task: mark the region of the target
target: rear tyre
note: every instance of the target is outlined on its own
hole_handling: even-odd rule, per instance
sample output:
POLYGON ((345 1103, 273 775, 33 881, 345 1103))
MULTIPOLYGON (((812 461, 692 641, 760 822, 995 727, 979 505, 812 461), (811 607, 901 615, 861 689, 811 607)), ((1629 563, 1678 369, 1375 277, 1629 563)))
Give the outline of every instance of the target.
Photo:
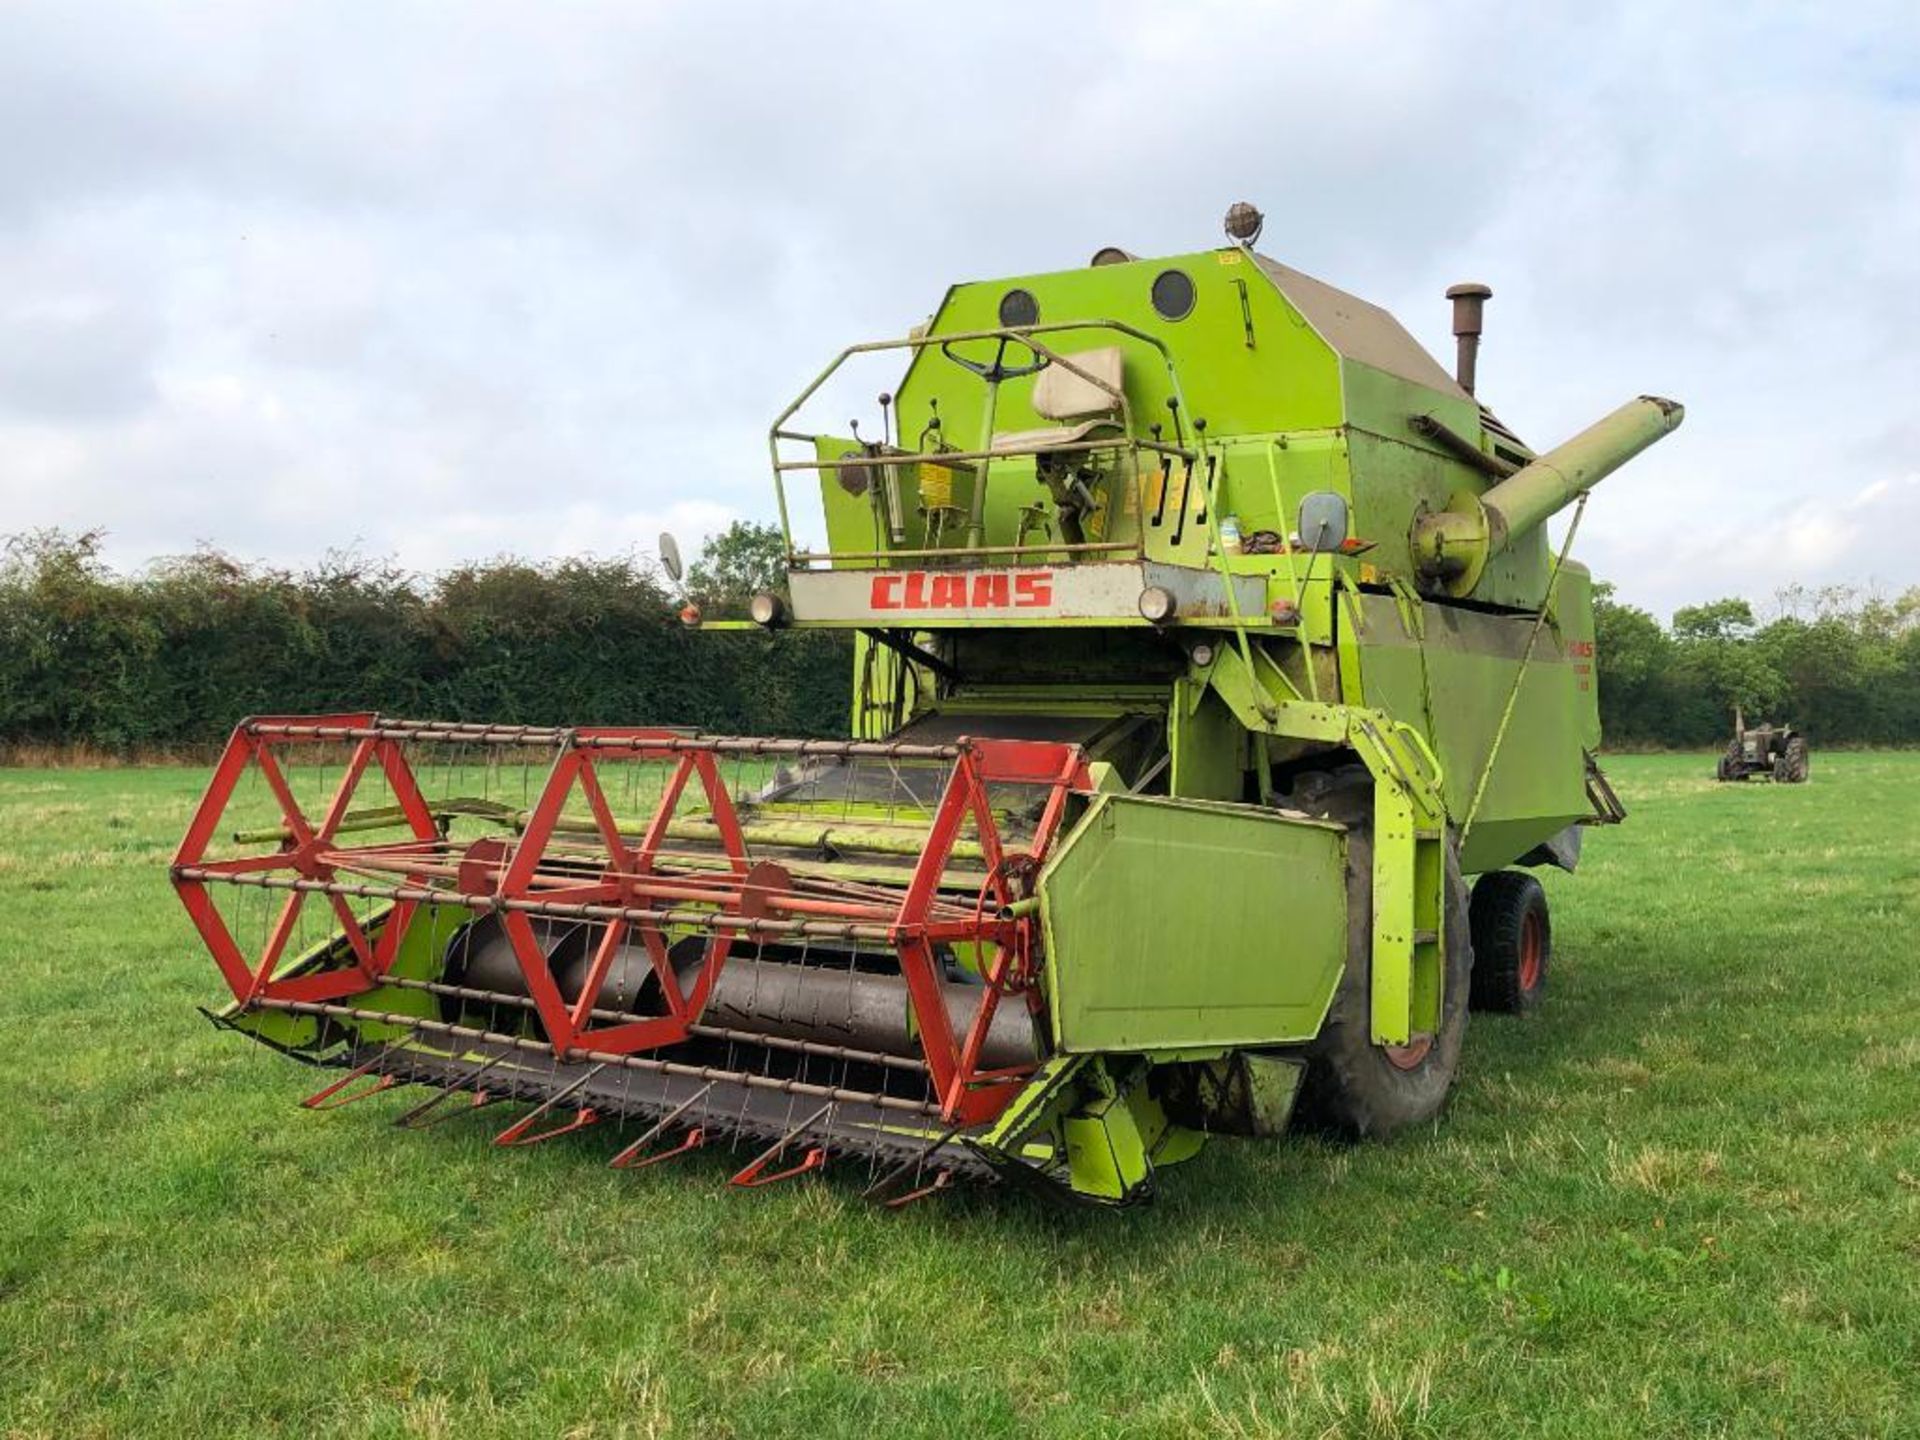
POLYGON ((1450 839, 1447 850, 1448 903, 1445 930, 1446 971, 1439 1033, 1415 1037, 1410 1045, 1389 1050, 1371 1043, 1372 853, 1370 822, 1350 822, 1348 853, 1349 960, 1320 1033, 1307 1049, 1308 1066, 1298 1112, 1308 1126, 1355 1139, 1379 1137, 1434 1118, 1444 1106, 1456 1074, 1466 1028, 1470 977, 1474 965, 1467 915, 1467 891, 1459 871, 1456 845, 1450 839))
POLYGON ((1747 776, 1747 753, 1745 745, 1741 745, 1740 735, 1735 735, 1726 745, 1726 753, 1720 757, 1720 767, 1717 772, 1721 780, 1745 780, 1747 776))
POLYGON ((1536 877, 1522 871, 1504 870, 1483 874, 1474 886, 1469 913, 1474 955, 1471 1001, 1474 1010, 1524 1015, 1535 1010, 1543 997, 1551 956, 1551 925, 1546 895, 1536 877))
POLYGON ((1805 739, 1797 736, 1788 741, 1785 753, 1786 774, 1784 778, 1787 783, 1805 783, 1809 773, 1809 748, 1805 739))

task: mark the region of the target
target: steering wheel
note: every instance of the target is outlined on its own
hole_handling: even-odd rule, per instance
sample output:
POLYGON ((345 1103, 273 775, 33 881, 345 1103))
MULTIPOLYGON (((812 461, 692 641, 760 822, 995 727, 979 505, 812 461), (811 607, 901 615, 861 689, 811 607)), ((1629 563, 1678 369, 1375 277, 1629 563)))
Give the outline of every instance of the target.
POLYGON ((955 352, 950 341, 940 342, 941 353, 949 360, 991 384, 1036 373, 1051 364, 1050 358, 1041 354, 1031 346, 1010 336, 1000 336, 993 361, 989 364, 972 360, 955 352), (1010 366, 1005 363, 1007 347, 1011 343, 1027 348, 1035 357, 1032 363, 1020 366, 1010 366))

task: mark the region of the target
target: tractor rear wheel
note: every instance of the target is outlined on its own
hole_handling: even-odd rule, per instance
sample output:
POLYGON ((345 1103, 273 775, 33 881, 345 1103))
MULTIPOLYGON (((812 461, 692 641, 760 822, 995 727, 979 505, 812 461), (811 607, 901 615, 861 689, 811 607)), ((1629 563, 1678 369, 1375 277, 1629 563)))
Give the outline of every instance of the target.
POLYGON ((1470 915, 1474 959, 1471 998, 1475 1010, 1524 1015, 1536 1009, 1543 995, 1551 957, 1551 926, 1546 894, 1536 877, 1523 871, 1503 870, 1483 874, 1473 887, 1470 915))
POLYGON ((1308 1068, 1301 1092, 1300 1115, 1307 1125, 1357 1139, 1379 1137, 1432 1118, 1442 1110, 1456 1075, 1467 1023, 1468 991, 1474 962, 1467 913, 1467 891, 1459 870, 1456 844, 1450 838, 1447 849, 1448 898, 1444 940, 1445 972, 1439 1033, 1416 1035, 1406 1047, 1382 1048, 1371 1039, 1372 850, 1370 821, 1348 821, 1348 963, 1320 1033, 1307 1048, 1308 1068))
POLYGON ((1786 783, 1805 783, 1809 773, 1809 750, 1807 742, 1803 737, 1796 736, 1788 741, 1784 757, 1786 774, 1782 777, 1786 783))
POLYGON ((1747 779, 1750 772, 1747 761, 1744 738, 1737 734, 1728 744, 1718 765, 1718 778, 1725 781, 1741 781, 1747 779))

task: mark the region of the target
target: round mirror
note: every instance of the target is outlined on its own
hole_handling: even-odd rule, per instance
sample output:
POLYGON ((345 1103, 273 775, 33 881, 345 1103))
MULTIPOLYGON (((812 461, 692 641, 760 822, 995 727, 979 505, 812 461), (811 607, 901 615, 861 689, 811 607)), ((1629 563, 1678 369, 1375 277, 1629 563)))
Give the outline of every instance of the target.
POLYGON ((1349 514, 1346 499, 1335 491, 1317 491, 1305 495, 1300 502, 1297 519, 1299 540, 1302 547, 1309 552, 1338 551, 1349 537, 1349 514))
POLYGON ((683 562, 677 542, 670 532, 661 532, 658 543, 658 551, 662 566, 672 581, 677 584, 682 580, 684 572, 683 562))

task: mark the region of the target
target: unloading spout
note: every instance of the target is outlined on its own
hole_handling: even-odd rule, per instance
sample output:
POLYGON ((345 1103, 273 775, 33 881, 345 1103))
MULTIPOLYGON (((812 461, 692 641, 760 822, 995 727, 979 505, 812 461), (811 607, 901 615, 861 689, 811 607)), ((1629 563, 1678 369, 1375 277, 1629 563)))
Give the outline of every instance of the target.
POLYGON ((1428 512, 1417 517, 1411 538, 1414 560, 1424 577, 1440 582, 1451 595, 1470 593, 1489 559, 1504 550, 1515 536, 1533 529, 1645 449, 1679 426, 1685 409, 1674 400, 1644 396, 1633 400, 1479 495, 1457 494, 1445 510, 1428 512))

